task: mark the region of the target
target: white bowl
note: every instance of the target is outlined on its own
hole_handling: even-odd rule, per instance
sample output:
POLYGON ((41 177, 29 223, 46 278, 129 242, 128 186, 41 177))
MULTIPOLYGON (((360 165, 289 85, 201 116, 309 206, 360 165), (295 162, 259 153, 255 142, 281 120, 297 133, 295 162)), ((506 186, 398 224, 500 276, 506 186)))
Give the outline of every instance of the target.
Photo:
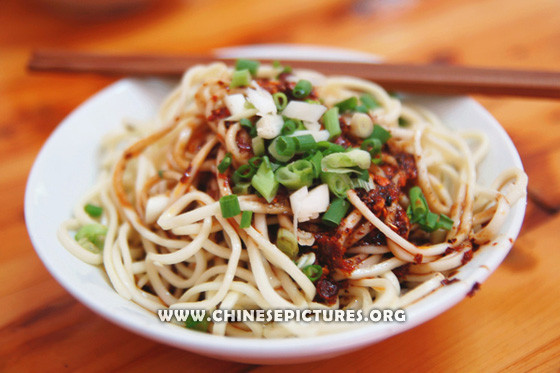
MULTIPOLYGON (((29 176, 25 199, 25 214, 28 230, 35 249, 47 268, 60 284, 80 301, 105 318, 131 331, 160 342, 213 357, 248 363, 294 363, 336 356, 382 340, 420 324, 440 314, 462 300, 476 282, 481 283, 496 269, 508 252, 521 227, 525 210, 526 200, 519 201, 513 208, 502 230, 506 237, 492 246, 481 247, 470 262, 458 270, 457 277, 461 281, 441 288, 408 308, 406 323, 379 323, 337 334, 301 339, 252 340, 208 335, 160 322, 156 316, 137 305, 120 297, 112 288, 101 268, 85 264, 66 251, 57 240, 56 233, 59 224, 70 216, 72 207, 80 197, 94 182, 96 176, 98 148, 102 135, 119 125, 123 118, 148 119, 152 117, 162 99, 176 82, 157 79, 123 79, 106 88, 89 99, 66 118, 50 136, 38 156, 29 176)), ((513 166, 522 168, 521 160, 512 142, 502 127, 487 111, 472 99, 464 97, 414 95, 406 98, 430 108, 452 128, 468 128, 483 130, 490 137, 491 151, 479 170, 479 181, 489 183, 500 171, 513 166)), ((373 57, 360 53, 314 47, 268 45, 223 50, 222 56, 278 57, 283 58, 337 56, 346 60, 376 60, 373 57)))

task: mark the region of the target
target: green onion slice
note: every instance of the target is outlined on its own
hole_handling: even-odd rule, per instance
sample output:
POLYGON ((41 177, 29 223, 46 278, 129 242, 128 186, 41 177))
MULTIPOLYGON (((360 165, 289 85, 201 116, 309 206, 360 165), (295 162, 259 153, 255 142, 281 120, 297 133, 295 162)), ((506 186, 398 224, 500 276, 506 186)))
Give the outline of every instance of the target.
POLYGON ((276 108, 280 111, 284 109, 287 105, 288 103, 288 99, 286 95, 282 92, 277 92, 272 95, 276 108))
POLYGON ((322 275, 323 271, 322 267, 319 265, 308 265, 302 269, 302 272, 313 282, 317 281, 322 275))
POLYGON ((235 216, 241 213, 238 197, 235 193, 230 195, 227 195, 220 198, 219 202, 221 210, 222 216, 225 218, 230 218, 235 216))
POLYGON ((391 136, 390 132, 386 130, 381 126, 379 124, 375 124, 373 130, 372 134, 369 137, 369 139, 377 139, 383 144, 385 144, 391 137, 391 136))
POLYGON ((264 155, 265 151, 265 143, 263 138, 259 137, 253 137, 252 140, 252 147, 253 153, 257 156, 259 156, 264 155))
POLYGON ((247 228, 251 226, 252 217, 253 215, 253 211, 243 211, 242 214, 240 225, 241 228, 247 228))
POLYGON ((371 95, 366 93, 367 94, 363 94, 360 96, 360 100, 363 106, 370 110, 376 108, 380 106, 379 102, 371 95))
POLYGON ((232 156, 228 151, 220 163, 217 168, 218 168, 219 173, 222 174, 228 169, 232 162, 232 156))
POLYGON ((356 97, 351 97, 336 104, 335 103, 335 107, 338 107, 341 113, 349 111, 354 111, 358 104, 358 101, 356 97))
POLYGON ((245 195, 250 194, 251 183, 249 182, 238 182, 233 186, 232 191, 236 194, 241 195, 245 195))
POLYGON ((327 184, 331 192, 335 195, 340 198, 346 198, 346 192, 353 187, 353 183, 350 177, 346 174, 337 173, 323 172, 321 175, 322 182, 327 184))
POLYGON ((255 76, 257 73, 258 69, 260 65, 260 62, 252 60, 244 59, 238 59, 235 66, 235 70, 247 70, 249 71, 251 75, 255 76))
POLYGON ((341 130, 339 120, 339 107, 333 107, 325 112, 322 117, 325 128, 330 134, 330 139, 334 138, 340 135, 342 131, 341 130))
POLYGON ((294 260, 297 256, 299 252, 299 247, 296 238, 293 233, 289 230, 284 228, 279 228, 278 231, 276 244, 279 249, 291 259, 294 260))
POLYGON ((313 165, 308 160, 298 160, 278 169, 275 173, 276 180, 287 188, 290 189, 298 189, 304 186, 310 186, 313 184, 314 176, 314 172, 313 165))
POLYGON ((296 150, 299 153, 304 153, 308 151, 313 150, 317 147, 317 144, 313 136, 309 134, 305 135, 297 136, 292 137, 295 142, 296 150))
POLYGON ((262 161, 256 173, 251 180, 251 184, 270 204, 276 195, 279 185, 279 184, 275 177, 273 170, 273 166, 267 156, 263 156, 262 161))
POLYGON ((87 224, 81 227, 77 232, 75 236, 75 240, 83 247, 91 251, 95 252, 99 252, 99 250, 103 249, 106 233, 107 235, 107 227, 103 226, 104 225, 93 223, 95 224, 87 224))
POLYGON ((99 217, 101 216, 103 212, 103 208, 102 207, 91 204, 86 204, 84 207, 85 212, 91 217, 95 217, 93 218, 99 217))
POLYGON ((286 120, 285 121, 283 127, 281 131, 281 134, 285 136, 286 135, 290 135, 296 131, 297 127, 298 124, 293 120, 292 119, 288 119, 286 120))
POLYGON ((296 84, 293 90, 292 89, 292 94, 297 98, 304 98, 308 96, 311 92, 312 88, 312 86, 311 82, 307 80, 301 79, 296 84))
POLYGON ((381 153, 382 145, 382 144, 380 140, 376 138, 368 138, 363 141, 360 147, 361 149, 366 151, 369 152, 372 158, 376 156, 380 151, 381 153))
POLYGON ((274 158, 280 162, 284 163, 289 161, 295 154, 295 143, 293 138, 285 136, 279 136, 274 139, 268 147, 268 151, 274 158))
POLYGON ((240 87, 247 86, 250 84, 251 80, 251 75, 249 71, 250 70, 245 69, 243 70, 234 71, 232 75, 232 79, 231 81, 230 88, 240 87))
POLYGON ((371 157, 368 152, 360 149, 354 149, 343 153, 336 153, 330 154, 324 157, 321 162, 322 172, 345 173, 353 172, 361 175, 361 171, 354 170, 353 167, 358 167, 362 169, 368 169, 371 162, 371 157))
POLYGON ((185 328, 201 332, 207 332, 209 328, 208 314, 205 311, 203 317, 199 320, 194 320, 193 316, 189 315, 185 321, 185 328))

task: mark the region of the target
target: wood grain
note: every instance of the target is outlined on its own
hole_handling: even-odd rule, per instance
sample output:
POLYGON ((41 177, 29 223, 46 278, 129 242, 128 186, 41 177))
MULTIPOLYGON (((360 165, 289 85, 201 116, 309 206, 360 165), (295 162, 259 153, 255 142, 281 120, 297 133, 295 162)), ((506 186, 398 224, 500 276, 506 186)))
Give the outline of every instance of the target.
POLYGON ((110 19, 78 19, 48 11, 31 0, 4 0, 0 14, 0 184, 0 207, 0 232, 4 241, 0 249, 0 303, 0 372, 129 371, 187 370, 192 371, 273 371, 277 370, 306 371, 557 371, 560 367, 560 302, 557 289, 560 278, 557 237, 560 226, 559 149, 560 141, 560 107, 558 101, 476 97, 503 125, 518 148, 530 179, 531 198, 521 235, 510 255, 473 298, 468 298, 444 314, 408 332, 348 355, 315 363, 280 367, 258 367, 215 360, 159 344, 128 332, 105 321, 74 300, 45 270, 27 238, 23 215, 24 186, 34 158, 51 131, 76 106, 115 79, 86 75, 77 78, 53 74, 27 75, 25 63, 33 48, 50 48, 119 53, 209 53, 212 48, 246 43, 308 43, 350 48, 383 55, 392 63, 436 63, 535 69, 557 69, 560 65, 560 3, 556 0, 470 0, 380 1, 294 0, 270 2, 259 0, 162 0, 141 11, 110 19))

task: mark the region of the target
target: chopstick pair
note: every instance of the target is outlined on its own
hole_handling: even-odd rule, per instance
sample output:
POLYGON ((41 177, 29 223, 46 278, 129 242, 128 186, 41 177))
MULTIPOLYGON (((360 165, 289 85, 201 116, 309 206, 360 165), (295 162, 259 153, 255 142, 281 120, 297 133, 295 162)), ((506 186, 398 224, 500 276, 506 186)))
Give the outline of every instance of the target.
MULTIPOLYGON (((439 94, 475 94, 520 96, 550 98, 560 98, 560 71, 519 70, 442 65, 381 64, 362 62, 346 62, 287 60, 281 60, 283 64, 298 68, 312 69, 328 75, 349 75, 373 81, 390 90, 439 94)), ((219 58, 212 56, 189 55, 177 56, 155 55, 116 55, 63 51, 36 51, 32 55, 27 67, 33 71, 47 71, 135 76, 142 75, 177 76, 193 65, 221 61, 231 64, 236 60, 219 58)), ((265 63, 271 60, 260 60, 265 63)))

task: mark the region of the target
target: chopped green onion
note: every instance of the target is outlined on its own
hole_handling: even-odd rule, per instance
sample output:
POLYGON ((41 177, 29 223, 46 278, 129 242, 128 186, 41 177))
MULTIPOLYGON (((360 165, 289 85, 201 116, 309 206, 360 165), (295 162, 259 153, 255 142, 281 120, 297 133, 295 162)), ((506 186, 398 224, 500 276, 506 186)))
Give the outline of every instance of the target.
POLYGON ((353 183, 349 176, 345 174, 327 172, 323 172, 321 175, 322 182, 327 184, 331 192, 335 195, 340 198, 346 198, 346 192, 353 187, 353 183))
POLYGON ((444 214, 440 214, 438 224, 439 224, 439 228, 446 230, 451 230, 453 226, 454 221, 450 218, 444 214))
POLYGON ((314 175, 313 165, 308 160, 299 160, 279 168, 275 173, 276 180, 287 188, 290 189, 298 189, 304 186, 312 186, 314 175))
POLYGON ((284 228, 279 228, 278 231, 276 244, 279 249, 291 259, 293 260, 298 256, 299 250, 298 244, 296 238, 293 233, 289 230, 284 228))
POLYGON ((368 181, 358 178, 354 180, 353 183, 352 189, 366 189, 364 190, 369 191, 372 189, 372 185, 370 183, 368 179, 368 181))
POLYGON ((341 134, 341 130, 339 120, 339 111, 338 107, 333 107, 324 113, 323 118, 323 122, 325 127, 329 133, 331 139, 341 134))
POLYGON ((302 269, 302 272, 313 282, 317 281, 322 275, 323 271, 322 267, 319 265, 308 265, 302 269))
POLYGON ((232 75, 232 79, 231 81, 230 88, 241 87, 249 85, 251 81, 251 75, 249 71, 250 70, 245 69, 243 70, 234 71, 232 75))
POLYGON ((238 182, 233 186, 232 191, 236 194, 241 195, 245 195, 250 194, 249 192, 251 187, 251 183, 249 182, 238 182))
POLYGON ((253 137, 252 140, 252 145, 253 153, 257 156, 259 156, 264 155, 265 151, 265 146, 264 139, 260 137, 253 137))
POLYGON ((273 67, 276 69, 282 69, 282 72, 281 70, 280 74, 287 73, 291 73, 292 71, 292 70, 291 66, 286 66, 282 65, 279 61, 273 61, 273 67))
POLYGON ((282 92, 277 92, 272 95, 272 96, 277 109, 280 111, 284 109, 287 105, 288 103, 288 99, 286 95, 282 92))
POLYGON ((428 229, 429 230, 435 230, 439 218, 438 214, 428 211, 425 218, 425 222, 424 224, 428 229))
POLYGON ((163 179, 164 175, 164 170, 158 170, 158 177, 163 179))
POLYGON ((290 137, 283 136, 279 136, 272 141, 268 148, 268 152, 277 160, 282 163, 287 162, 295 155, 295 144, 294 140, 290 137))
POLYGON ((450 230, 453 226, 453 220, 443 214, 437 214, 430 211, 426 200, 419 186, 414 186, 409 191, 410 206, 407 209, 407 214, 411 223, 418 223, 421 229, 428 232, 431 232, 438 229, 450 230))
POLYGON ((412 212, 413 217, 417 219, 423 218, 429 210, 427 203, 420 187, 414 185, 409 191, 410 204, 412 212))
POLYGON ((221 210, 222 216, 225 218, 230 218, 235 216, 241 213, 238 197, 235 193, 230 195, 227 195, 220 198, 219 202, 221 210))
POLYGON ((370 153, 372 159, 380 152, 382 148, 382 144, 380 140, 376 138, 369 138, 365 140, 361 144, 360 148, 370 153))
POLYGON ((235 66, 235 70, 248 70, 254 77, 257 73, 258 69, 260 65, 260 62, 252 60, 244 59, 238 59, 235 66))
POLYGON ((222 174, 228 169, 232 162, 232 156, 228 151, 220 163, 217 168, 218 168, 219 173, 222 174))
POLYGON ((371 162, 371 157, 368 152, 360 149, 354 149, 343 153, 335 153, 327 155, 322 159, 321 166, 323 172, 344 173, 354 172, 360 174, 362 171, 357 171, 351 168, 357 167, 364 169, 368 169, 371 162))
POLYGON ((285 136, 286 135, 290 135, 295 132, 297 127, 297 123, 294 120, 290 119, 286 119, 288 120, 285 120, 282 130, 281 129, 281 134, 285 136))
POLYGON ((241 228, 247 228, 251 226, 252 217, 253 215, 253 211, 243 211, 242 214, 240 225, 241 228))
POLYGON ((102 207, 90 204, 86 204, 84 207, 85 212, 90 216, 93 217, 99 217, 101 216, 103 212, 103 208, 102 207))
POLYGON ((405 127, 409 125, 410 124, 409 121, 402 117, 399 117, 398 120, 398 125, 401 127, 405 127))
POLYGON ((246 128, 250 136, 253 138, 257 136, 257 131, 256 127, 250 120, 246 118, 242 118, 241 120, 240 118, 239 124, 244 128, 246 128))
POLYGON ((317 146, 317 144, 313 136, 309 134, 305 135, 292 137, 295 142, 296 150, 298 153, 302 153, 306 152, 310 150, 314 150, 317 146))
POLYGON ((356 97, 351 97, 336 104, 335 103, 335 107, 338 107, 341 113, 343 112, 356 110, 354 109, 358 106, 358 101, 356 97))
POLYGON ((323 155, 326 155, 334 153, 345 152, 346 150, 343 146, 326 141, 321 141, 317 143, 317 148, 323 151, 323 155))
POLYGON ((249 165, 249 164, 245 164, 241 166, 234 172, 233 176, 233 180, 236 184, 241 182, 245 182, 252 178, 256 171, 257 170, 249 165))
POLYGON ((283 156, 290 156, 290 157, 294 155, 296 151, 296 141, 294 137, 279 136, 276 140, 276 149, 277 153, 283 156))
POLYGON ((362 113, 368 114, 369 112, 368 108, 364 105, 358 105, 354 110, 354 111, 362 113))
POLYGON ((256 170, 257 170, 260 165, 261 161, 262 163, 262 158, 257 156, 249 159, 248 163, 250 167, 256 170))
POLYGON ((313 177, 316 178, 320 176, 321 172, 321 161, 323 157, 323 155, 320 151, 316 151, 310 156, 306 158, 312 165, 313 167, 313 177))
POLYGON ((348 210, 350 206, 350 203, 344 199, 338 198, 331 203, 326 213, 323 215, 322 220, 329 225, 338 226, 343 218, 345 217, 348 210))
POLYGON ((296 130, 304 130, 306 129, 305 125, 304 125, 302 120, 298 119, 296 119, 292 118, 292 119, 296 124, 296 130))
POLYGON ((371 95, 366 93, 360 96, 360 100, 363 105, 364 106, 368 109, 370 110, 380 106, 379 102, 371 95))
POLYGON ((365 181, 369 181, 370 175, 369 176, 369 171, 366 169, 364 169, 357 178, 365 181))
POLYGON ((270 204, 276 195, 279 185, 279 184, 275 177, 272 164, 267 156, 263 156, 263 160, 260 165, 256 173, 251 180, 251 184, 270 204))
POLYGON ((368 137, 370 138, 377 139, 383 144, 385 144, 391 137, 391 136, 390 132, 386 130, 381 126, 379 124, 375 124, 373 130, 372 134, 368 137))
POLYGON ((312 88, 312 84, 308 80, 300 79, 296 84, 293 90, 292 89, 292 94, 297 98, 304 98, 308 96, 311 92, 312 88))
POLYGON ((95 224, 88 224, 81 227, 77 232, 75 236, 75 240, 83 247, 90 250, 90 251, 99 252, 99 250, 103 248, 105 240, 105 236, 107 233, 107 227, 99 224, 93 223, 95 224))
POLYGON ((207 315, 205 310, 204 314, 200 320, 194 320, 193 316, 189 315, 185 321, 185 328, 201 332, 207 332, 209 328, 209 323, 207 315))

